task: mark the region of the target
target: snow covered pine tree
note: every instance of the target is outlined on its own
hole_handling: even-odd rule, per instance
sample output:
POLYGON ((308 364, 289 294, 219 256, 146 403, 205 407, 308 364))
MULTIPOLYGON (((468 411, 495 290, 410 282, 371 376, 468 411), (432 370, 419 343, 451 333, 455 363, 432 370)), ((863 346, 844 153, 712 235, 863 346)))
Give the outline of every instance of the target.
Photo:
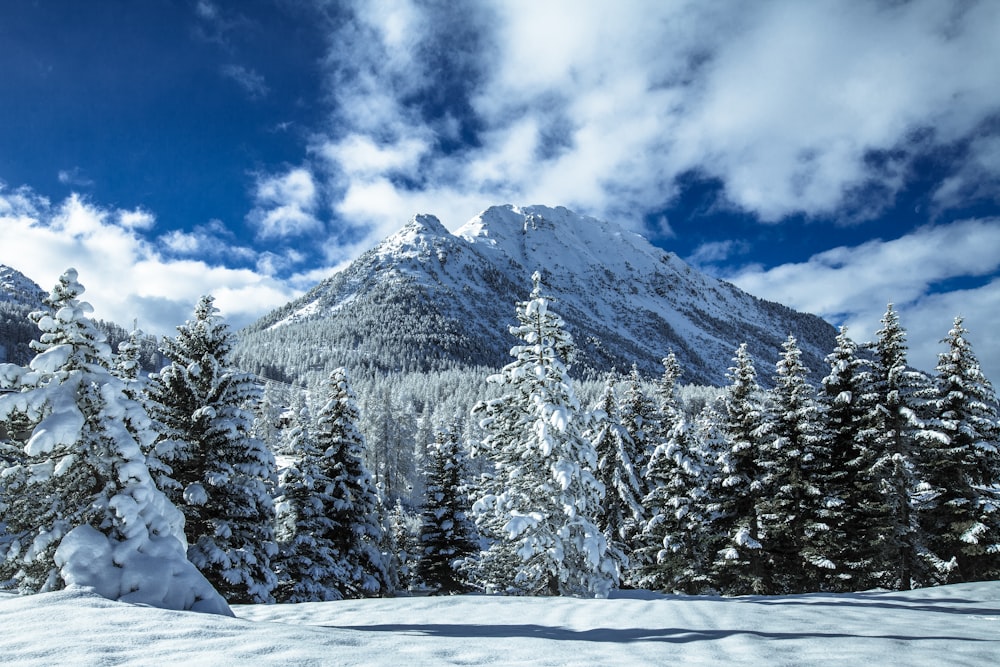
POLYGON ((971 346, 962 318, 956 318, 945 342, 949 348, 939 356, 932 409, 934 418, 931 425, 939 437, 930 441, 920 453, 926 478, 934 496, 920 513, 920 521, 931 551, 946 565, 943 581, 952 582, 989 580, 1000 577, 1000 433, 996 410, 997 400, 991 384, 982 372, 971 346))
POLYGON ((478 525, 493 533, 494 544, 482 555, 481 567, 488 589, 532 595, 607 596, 620 580, 616 562, 607 555, 607 541, 595 522, 604 490, 593 474, 598 461, 592 444, 582 435, 583 415, 572 388, 567 368, 574 347, 561 319, 549 310, 551 299, 542 295, 541 276, 535 272, 530 300, 517 304, 518 324, 510 332, 524 342, 510 350, 515 360, 489 379, 507 389, 505 396, 476 405, 473 412, 483 415, 482 426, 488 433, 482 445, 496 471, 474 506, 478 525))
POLYGON ((363 458, 365 442, 357 427, 359 415, 356 398, 343 368, 338 368, 331 373, 328 383, 328 399, 318 413, 314 436, 317 449, 323 454, 318 463, 324 478, 323 501, 326 506, 326 517, 334 523, 326 533, 335 551, 337 578, 329 583, 344 598, 359 598, 391 593, 390 580, 383 557, 377 546, 382 539, 381 504, 377 491, 363 458))
POLYGON ((763 416, 758 396, 760 389, 756 381, 756 371, 746 345, 738 347, 730 373, 732 381, 725 399, 725 420, 722 428, 727 444, 726 450, 721 454, 717 471, 718 479, 711 484, 714 492, 712 529, 720 543, 712 568, 713 579, 722 594, 765 594, 769 587, 766 577, 766 559, 760 540, 760 506, 765 493, 758 441, 763 423, 763 416))
POLYGON ((27 369, 8 364, 0 365, 0 386, 11 393, 0 395, 0 422, 16 422, 28 432, 18 460, 0 475, 0 503, 11 539, 5 542, 3 571, 12 575, 21 593, 45 592, 73 584, 91 587, 105 598, 165 608, 232 615, 227 603, 187 559, 182 514, 154 485, 143 456, 155 437, 146 410, 128 395, 124 383, 111 372, 111 349, 89 319, 90 305, 78 298, 84 291, 74 269, 68 269, 45 300, 46 309, 30 315, 43 333, 34 347, 38 353, 27 369))
POLYGON ((606 380, 604 389, 591 415, 591 425, 585 435, 592 443, 598 458, 598 465, 595 475, 605 488, 605 497, 596 516, 597 523, 608 543, 608 554, 618 562, 622 574, 626 573, 634 563, 633 552, 633 542, 643 516, 642 500, 643 494, 640 473, 636 463, 640 458, 634 442, 622 422, 614 385, 616 380, 612 372, 606 380))
POLYGON ((212 296, 203 296, 195 308, 195 319, 177 327, 177 338, 164 338, 162 351, 172 363, 150 379, 147 404, 162 433, 153 453, 162 472, 155 473, 157 484, 184 513, 189 544, 188 557, 228 600, 237 603, 272 602, 276 578, 269 560, 278 551, 274 539, 274 512, 270 489, 276 478, 275 459, 264 443, 250 435, 252 416, 247 407, 260 399, 253 377, 232 367, 230 359, 235 337, 217 313, 212 296))
POLYGON ((335 544, 338 525, 333 518, 338 502, 330 493, 333 487, 324 453, 317 445, 310 428, 311 416, 303 400, 297 400, 298 407, 284 438, 287 455, 294 457, 294 462, 283 469, 279 479, 280 496, 276 499, 278 554, 272 561, 278 580, 275 596, 279 602, 304 602, 336 600, 343 598, 335 584, 346 577, 341 569, 335 544))
POLYGON ((470 506, 466 491, 467 457, 460 441, 461 425, 457 420, 449 428, 438 431, 428 451, 425 500, 420 533, 421 554, 416 567, 416 575, 433 594, 447 594, 465 593, 471 589, 461 569, 461 561, 478 551, 474 525, 467 514, 470 506))

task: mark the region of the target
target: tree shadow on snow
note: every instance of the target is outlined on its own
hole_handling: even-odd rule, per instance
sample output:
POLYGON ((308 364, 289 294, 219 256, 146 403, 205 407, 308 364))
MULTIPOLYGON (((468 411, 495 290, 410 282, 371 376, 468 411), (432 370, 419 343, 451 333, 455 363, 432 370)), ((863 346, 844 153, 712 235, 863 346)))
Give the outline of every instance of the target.
POLYGON ((839 594, 837 598, 815 597, 810 595, 779 597, 751 597, 735 599, 742 602, 774 606, 796 605, 809 606, 853 607, 860 609, 887 609, 897 611, 929 612, 960 615, 996 615, 1000 609, 995 608, 963 606, 982 603, 982 600, 972 600, 957 598, 946 598, 918 601, 908 597, 887 595, 883 593, 868 594, 858 593, 856 594, 839 594))
POLYGON ((862 635, 851 633, 770 632, 749 630, 701 630, 674 628, 634 628, 620 629, 600 628, 578 631, 563 628, 529 624, 500 625, 446 624, 383 624, 385 625, 320 626, 331 629, 370 632, 404 633, 433 637, 464 638, 529 638, 565 641, 578 641, 604 643, 660 642, 673 643, 685 643, 717 640, 735 636, 750 636, 771 640, 824 639, 836 639, 843 638, 917 641, 940 640, 978 642, 987 640, 968 637, 882 634, 862 635))

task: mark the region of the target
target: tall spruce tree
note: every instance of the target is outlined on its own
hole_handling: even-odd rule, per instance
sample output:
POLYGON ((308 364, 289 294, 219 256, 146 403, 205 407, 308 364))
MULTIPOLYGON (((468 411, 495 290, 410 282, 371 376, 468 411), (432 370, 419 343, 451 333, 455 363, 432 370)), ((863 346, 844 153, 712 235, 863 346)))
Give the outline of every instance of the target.
POLYGON ((811 385, 806 380, 808 370, 801 361, 801 351, 794 336, 790 335, 782 346, 784 351, 776 367, 775 383, 766 428, 761 429, 765 486, 769 492, 760 502, 762 543, 767 554, 770 573, 767 593, 777 594, 806 592, 820 589, 835 565, 830 557, 835 549, 829 534, 829 507, 840 503, 839 499, 829 497, 827 479, 830 475, 829 454, 820 433, 820 414, 811 385))
POLYGON ((873 464, 870 472, 879 479, 884 501, 885 515, 881 522, 887 538, 882 559, 884 564, 878 569, 886 572, 886 579, 880 585, 906 591, 929 580, 922 554, 927 550, 917 520, 917 488, 920 483, 917 454, 920 425, 918 392, 923 385, 920 376, 907 367, 906 330, 901 326, 898 315, 890 302, 882 319, 875 344, 874 382, 875 400, 873 417, 878 433, 873 464))
POLYGON ((596 520, 608 543, 608 553, 618 561, 620 570, 626 575, 633 555, 634 537, 640 528, 643 516, 642 501, 643 493, 640 473, 636 463, 639 453, 628 431, 622 424, 612 373, 607 379, 600 398, 591 414, 591 425, 585 435, 593 444, 598 461, 595 473, 597 480, 605 487, 605 497, 600 506, 596 520))
POLYGON ((479 550, 474 524, 469 515, 471 506, 467 493, 467 456, 461 441, 461 423, 456 421, 449 428, 436 432, 434 441, 428 449, 425 500, 422 512, 422 523, 419 536, 421 551, 416 567, 416 575, 432 593, 444 595, 462 593, 472 590, 462 562, 479 550))
POLYGON ((177 328, 177 337, 164 339, 162 351, 171 364, 152 376, 148 391, 149 412, 160 425, 161 436, 156 445, 155 456, 167 469, 155 481, 186 516, 185 530, 189 544, 188 557, 229 601, 240 603, 272 602, 276 578, 269 561, 278 551, 274 539, 274 510, 270 491, 276 478, 275 459, 265 444, 251 436, 252 415, 249 410, 259 399, 259 390, 252 376, 233 368, 231 358, 235 337, 217 313, 212 296, 203 296, 196 306, 194 319, 177 328))
POLYGON ((339 525, 333 520, 339 501, 331 495, 333 470, 324 452, 317 444, 311 429, 311 416, 305 403, 300 398, 284 441, 293 462, 281 471, 278 488, 281 495, 276 500, 278 555, 272 560, 278 580, 275 596, 279 602, 303 602, 336 600, 343 598, 336 583, 346 578, 336 547, 339 525))
MULTIPOLYGON (((633 365, 629 375, 625 380, 619 405, 621 414, 620 420, 632 443, 636 453, 634 461, 639 477, 640 484, 645 485, 645 471, 653 451, 662 440, 668 425, 662 422, 662 416, 666 412, 644 393, 637 366, 633 365)), ((644 485, 640 490, 643 498, 650 489, 644 485)), ((663 392, 662 380, 657 392, 663 392)), ((670 373, 669 368, 665 373, 664 378, 670 373)), ((673 391, 672 383, 669 392, 673 391)), ((679 376, 679 366, 677 370, 679 376)))
POLYGON ((713 514, 712 529, 716 536, 715 557, 712 566, 712 578, 719 590, 726 594, 765 594, 772 588, 767 578, 766 558, 761 541, 760 525, 761 503, 766 493, 760 443, 763 415, 754 365, 746 346, 742 344, 737 350, 729 375, 731 382, 725 398, 725 412, 722 430, 726 440, 726 446, 717 464, 717 478, 712 485, 714 496, 710 509, 713 514))
POLYGON ((26 369, 7 364, 0 366, 0 387, 11 392, 0 395, 0 422, 17 424, 19 455, 0 477, 0 503, 10 539, 3 541, 1 580, 11 577, 22 593, 46 592, 72 584, 91 586, 104 597, 160 607, 197 610, 232 615, 225 602, 186 558, 182 515, 154 485, 143 456, 156 436, 144 407, 130 396, 123 381, 111 372, 111 349, 87 316, 92 307, 78 297, 85 291, 73 269, 68 269, 45 300, 46 309, 30 315, 43 334, 32 346, 38 353, 26 369))
POLYGON ((343 367, 331 372, 327 385, 327 401, 319 411, 314 435, 316 446, 322 453, 322 465, 325 476, 325 492, 330 502, 326 510, 326 517, 333 522, 328 533, 333 542, 341 578, 332 584, 343 598, 357 598, 391 594, 393 589, 379 545, 383 539, 382 504, 371 475, 364 462, 365 441, 357 427, 360 416, 355 395, 343 367))
POLYGON ((920 521, 931 551, 946 565, 943 581, 949 582, 986 580, 1000 578, 1000 454, 1000 426, 997 421, 996 396, 989 381, 982 372, 967 336, 968 332, 959 316, 944 342, 949 348, 939 355, 933 410, 933 430, 942 437, 929 441, 920 453, 926 480, 934 496, 920 514, 920 521))
POLYGON ((655 444, 644 472, 644 487, 647 493, 641 502, 648 516, 637 539, 635 575, 635 585, 644 588, 674 592, 697 593, 706 587, 706 535, 707 505, 705 467, 697 432, 682 410, 677 393, 677 381, 683 371, 672 352, 662 360, 664 371, 657 385, 658 406, 651 441, 655 444))
POLYGON ((595 522, 604 490, 593 474, 598 460, 592 444, 582 436, 584 418, 570 383, 567 369, 574 345, 561 319, 550 310, 551 299, 542 294, 540 273, 532 275, 534 286, 529 300, 517 305, 518 324, 510 332, 524 342, 510 351, 516 360, 489 379, 507 389, 501 398, 478 404, 475 409, 487 434, 482 446, 496 468, 475 505, 478 522, 495 542, 482 556, 480 571, 490 589, 525 594, 606 596, 619 580, 615 562, 607 556, 607 541, 595 522))
POLYGON ((831 590, 865 590, 879 585, 885 578, 878 570, 881 561, 879 554, 884 551, 885 534, 881 520, 885 515, 884 500, 877 478, 872 475, 876 439, 879 433, 873 411, 874 399, 870 363, 858 354, 858 346, 848 335, 845 327, 839 331, 835 348, 826 358, 830 370, 822 381, 819 399, 823 406, 823 435, 829 454, 829 474, 827 481, 830 497, 839 500, 827 506, 830 543, 833 549, 830 557, 836 568, 826 582, 831 590))
POLYGON ((708 588, 708 500, 704 465, 695 425, 679 411, 671 420, 672 425, 664 440, 653 452, 647 472, 647 479, 651 490, 642 503, 651 516, 639 537, 641 557, 637 583, 640 587, 668 592, 699 593, 708 588))

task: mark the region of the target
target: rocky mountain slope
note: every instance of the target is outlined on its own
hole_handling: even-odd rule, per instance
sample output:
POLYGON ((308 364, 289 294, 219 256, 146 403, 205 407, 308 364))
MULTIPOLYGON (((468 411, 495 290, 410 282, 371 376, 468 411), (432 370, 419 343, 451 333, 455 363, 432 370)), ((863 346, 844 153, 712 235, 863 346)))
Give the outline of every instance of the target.
POLYGON ((729 284, 700 273, 675 256, 613 223, 578 215, 564 208, 507 206, 492 207, 451 234, 433 215, 418 215, 397 232, 295 301, 275 311, 243 331, 237 354, 245 368, 276 379, 293 379, 310 370, 324 372, 338 365, 377 373, 480 365, 498 367, 508 362, 515 302, 528 296, 532 271, 541 270, 546 291, 556 299, 555 310, 563 317, 579 348, 573 373, 584 377, 615 368, 625 371, 635 362, 648 375, 660 373, 660 359, 673 349, 685 368, 684 382, 722 385, 736 347, 745 341, 757 363, 762 382, 767 385, 787 334, 794 333, 803 349, 803 359, 820 378, 836 332, 826 321, 750 295, 729 284))
POLYGON ((26 364, 33 355, 28 343, 39 334, 37 328, 28 318, 29 313, 40 308, 46 293, 34 282, 13 268, 0 264, 0 363, 5 362, 26 364))

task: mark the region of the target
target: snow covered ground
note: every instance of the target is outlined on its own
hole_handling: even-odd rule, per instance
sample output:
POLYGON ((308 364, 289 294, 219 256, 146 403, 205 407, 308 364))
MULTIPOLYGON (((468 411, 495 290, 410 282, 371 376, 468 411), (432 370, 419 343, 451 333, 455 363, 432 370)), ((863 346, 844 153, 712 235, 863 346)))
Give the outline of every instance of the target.
POLYGON ((237 618, 164 610, 109 601, 82 589, 24 597, 0 594, 0 663, 22 665, 66 665, 165 664, 204 665, 388 665, 399 666, 459 664, 488 665, 709 665, 732 664, 781 665, 995 665, 1000 663, 1000 581, 899 592, 735 598, 681 598, 641 592, 619 592, 609 600, 469 596, 364 600, 288 605, 234 606, 237 618))

